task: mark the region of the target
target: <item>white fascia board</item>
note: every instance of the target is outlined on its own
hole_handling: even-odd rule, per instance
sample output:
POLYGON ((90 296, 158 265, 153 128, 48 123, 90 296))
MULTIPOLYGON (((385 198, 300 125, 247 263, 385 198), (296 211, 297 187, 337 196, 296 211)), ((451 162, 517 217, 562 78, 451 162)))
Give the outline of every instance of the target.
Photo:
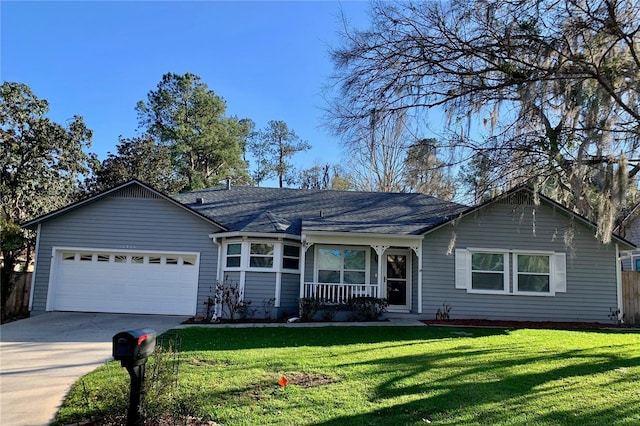
POLYGON ((354 244, 361 245, 382 244, 392 246, 408 246, 416 244, 423 240, 423 235, 396 235, 388 234, 366 233, 334 232, 310 231, 304 231, 302 237, 302 241, 311 244, 354 244))
POLYGON ((225 232, 210 234, 209 237, 214 240, 218 240, 222 238, 263 238, 275 240, 279 240, 283 239, 300 241, 302 236, 293 234, 273 233, 251 232, 233 231, 231 232, 225 232))

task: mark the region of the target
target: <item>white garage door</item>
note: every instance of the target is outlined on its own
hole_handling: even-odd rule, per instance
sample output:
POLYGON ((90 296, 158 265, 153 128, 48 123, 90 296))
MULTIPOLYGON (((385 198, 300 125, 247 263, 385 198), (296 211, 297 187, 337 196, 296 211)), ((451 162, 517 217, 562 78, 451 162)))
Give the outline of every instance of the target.
POLYGON ((62 249, 55 252, 54 278, 50 293, 52 310, 69 311, 179 315, 194 315, 196 311, 199 259, 198 254, 180 253, 160 253, 120 252, 96 250, 74 250, 62 249))

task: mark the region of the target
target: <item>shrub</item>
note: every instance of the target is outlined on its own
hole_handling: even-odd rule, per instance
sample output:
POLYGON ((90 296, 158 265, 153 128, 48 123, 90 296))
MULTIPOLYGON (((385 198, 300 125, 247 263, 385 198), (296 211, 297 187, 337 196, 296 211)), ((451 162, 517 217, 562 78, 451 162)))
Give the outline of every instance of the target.
POLYGON ((315 316, 323 303, 321 299, 311 297, 301 298, 299 304, 300 318, 304 321, 311 321, 315 316))
POLYGON ((368 297, 357 297, 350 299, 348 305, 352 312, 352 320, 357 321, 376 321, 386 312, 388 305, 387 300, 382 298, 368 297))

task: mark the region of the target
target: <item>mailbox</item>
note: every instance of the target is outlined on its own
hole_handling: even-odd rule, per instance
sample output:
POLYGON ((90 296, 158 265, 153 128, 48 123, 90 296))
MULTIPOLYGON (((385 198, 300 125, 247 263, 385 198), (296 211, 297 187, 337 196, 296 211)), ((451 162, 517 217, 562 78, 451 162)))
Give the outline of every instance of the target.
POLYGON ((144 364, 149 356, 153 354, 156 344, 156 332, 151 329, 138 329, 118 333, 113 336, 113 356, 114 360, 120 360, 123 366, 144 364))

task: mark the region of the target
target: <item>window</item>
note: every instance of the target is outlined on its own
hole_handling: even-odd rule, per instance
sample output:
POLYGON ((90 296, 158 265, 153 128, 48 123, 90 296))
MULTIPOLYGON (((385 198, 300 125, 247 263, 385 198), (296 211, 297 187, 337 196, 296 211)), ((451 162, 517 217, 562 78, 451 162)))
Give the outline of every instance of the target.
POLYGON ((471 293, 514 294, 528 296, 552 296, 559 292, 567 292, 566 273, 566 254, 554 252, 532 252, 509 250, 455 249, 455 288, 464 289, 471 293), (508 267, 513 263, 513 268, 508 267))
POLYGON ((144 257, 142 256, 138 256, 132 255, 131 258, 131 263, 134 264, 142 264, 144 261, 144 257))
POLYGON ((635 269, 633 270, 637 271, 640 271, 640 258, 634 258, 635 269))
POLYGON ((178 258, 176 257, 171 257, 167 256, 166 259, 165 263, 168 265, 177 265, 178 263, 178 258))
POLYGON ((75 252, 63 252, 63 254, 62 256, 64 261, 74 261, 75 259, 75 252))
POLYGON ((471 253, 471 289, 482 291, 495 291, 502 292, 507 290, 505 276, 505 266, 507 259, 504 253, 487 253, 480 252, 476 253, 471 253))
POLYGON ((318 267, 317 276, 317 281, 321 283, 366 284, 366 276, 367 254, 366 250, 358 249, 318 248, 317 253, 317 263, 318 267))
POLYGON ((269 271, 273 272, 285 270, 292 271, 298 271, 300 267, 301 250, 300 245, 292 242, 260 240, 259 239, 241 241, 235 240, 227 241, 223 246, 223 252, 224 256, 223 265, 227 268, 233 268, 237 270, 260 270, 265 272, 269 271))
POLYGON ((283 269, 297 270, 299 269, 300 251, 300 247, 298 246, 284 244, 283 249, 283 261, 282 263, 283 269))
POLYGON ((184 257, 183 258, 183 265, 194 266, 196 261, 195 257, 190 256, 186 256, 184 257))
POLYGON ((110 260, 110 255, 108 254, 98 254, 97 257, 97 261, 100 262, 109 262, 110 260))
POLYGON ((241 263, 241 253, 242 243, 232 243, 227 245, 226 260, 226 267, 240 267, 241 263))
POLYGON ((551 280, 550 255, 514 254, 516 261, 516 270, 514 271, 516 287, 516 292, 526 292, 549 293, 551 289, 551 280))
POLYGON ((80 261, 92 261, 93 257, 94 256, 90 253, 81 253, 80 256, 80 261))
POLYGON ((250 251, 249 266, 253 268, 273 268, 274 247, 274 243, 250 243, 250 251))
POLYGON ((126 263, 127 261, 127 256, 125 255, 115 255, 114 258, 114 262, 117 263, 126 263))

